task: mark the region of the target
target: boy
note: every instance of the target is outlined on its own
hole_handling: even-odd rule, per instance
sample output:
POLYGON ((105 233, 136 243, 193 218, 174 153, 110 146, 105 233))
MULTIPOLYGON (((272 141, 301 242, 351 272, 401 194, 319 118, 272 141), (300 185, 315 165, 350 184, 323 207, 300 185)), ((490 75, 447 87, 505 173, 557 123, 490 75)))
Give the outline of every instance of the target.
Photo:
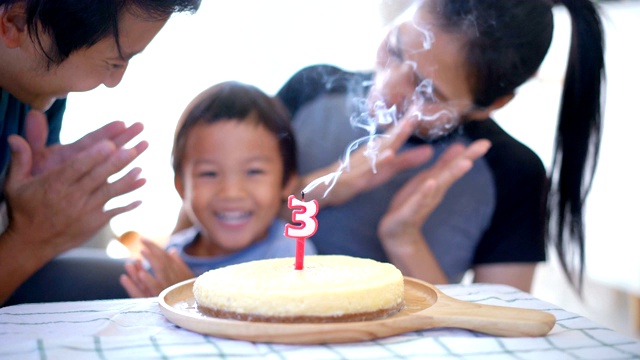
MULTIPOLYGON (((295 240, 284 237, 285 222, 278 217, 281 206, 297 185, 295 144, 287 112, 281 104, 255 87, 235 82, 225 82, 212 87, 201 94, 188 106, 178 124, 173 149, 173 162, 176 189, 183 200, 183 208, 194 226, 174 234, 168 242, 168 253, 150 241, 142 240, 144 247, 142 253, 153 272, 147 271, 140 260, 125 266, 127 274, 121 276, 121 283, 131 297, 156 296, 166 287, 201 274, 208 270, 237 263, 267 258, 295 256, 295 240)), ((315 253, 314 247, 309 241, 305 247, 307 254, 315 253)))

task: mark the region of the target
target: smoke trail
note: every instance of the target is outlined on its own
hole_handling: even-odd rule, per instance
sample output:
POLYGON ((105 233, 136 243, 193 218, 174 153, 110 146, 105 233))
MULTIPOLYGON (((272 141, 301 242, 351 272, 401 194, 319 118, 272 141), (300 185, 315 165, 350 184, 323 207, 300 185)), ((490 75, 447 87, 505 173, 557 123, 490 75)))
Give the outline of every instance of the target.
MULTIPOLYGON (((373 174, 377 173, 376 164, 380 149, 381 140, 390 135, 378 134, 380 127, 396 127, 399 118, 414 118, 418 123, 414 135, 428 142, 435 140, 449 134, 460 125, 460 119, 456 110, 448 104, 439 101, 434 94, 433 78, 425 78, 417 85, 412 95, 401 104, 403 108, 398 109, 395 104, 389 105, 382 100, 378 100, 369 106, 365 98, 359 98, 355 100, 356 110, 350 119, 351 127, 364 129, 368 134, 356 140, 348 145, 341 159, 337 170, 316 179, 310 183, 302 190, 303 194, 311 191, 321 184, 329 186, 324 193, 323 198, 331 191, 343 173, 349 170, 350 159, 353 152, 362 146, 366 146, 363 152, 364 156, 369 159, 373 174)), ((422 35, 422 48, 414 49, 393 49, 400 52, 407 51, 414 55, 431 49, 436 39, 427 25, 419 24, 412 22, 412 26, 422 35)), ((414 61, 406 59, 402 63, 409 65, 417 73, 418 64, 414 61)), ((359 89, 363 89, 371 85, 374 92, 376 83, 360 83, 359 89)), ((390 32, 399 31, 397 27, 390 32)), ((395 40, 395 35, 390 37, 395 40)))
POLYGON ((350 143, 346 149, 337 170, 333 172, 316 179, 307 185, 302 191, 303 194, 308 193, 323 183, 328 186, 323 195, 324 198, 333 188, 344 171, 349 171, 350 159, 352 153, 358 149, 361 145, 366 144, 366 148, 363 154, 369 159, 373 172, 377 174, 377 170, 375 166, 379 152, 380 142, 381 138, 389 137, 389 135, 381 134, 377 134, 378 129, 378 125, 388 125, 393 124, 394 127, 397 123, 396 110, 395 105, 388 109, 383 102, 379 101, 374 104, 374 116, 369 115, 369 111, 367 107, 365 99, 357 99, 357 105, 360 111, 350 117, 351 127, 364 129, 369 134, 350 143))

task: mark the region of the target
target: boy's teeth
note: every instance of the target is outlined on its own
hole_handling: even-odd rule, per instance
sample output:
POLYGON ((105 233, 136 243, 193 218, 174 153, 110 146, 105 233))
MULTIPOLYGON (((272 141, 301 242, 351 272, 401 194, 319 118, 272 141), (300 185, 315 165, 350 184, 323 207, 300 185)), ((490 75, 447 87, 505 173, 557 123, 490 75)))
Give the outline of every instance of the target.
POLYGON ((242 221, 249 217, 250 214, 247 212, 243 212, 237 211, 235 212, 230 212, 218 213, 218 216, 221 220, 226 221, 232 222, 233 221, 242 221))

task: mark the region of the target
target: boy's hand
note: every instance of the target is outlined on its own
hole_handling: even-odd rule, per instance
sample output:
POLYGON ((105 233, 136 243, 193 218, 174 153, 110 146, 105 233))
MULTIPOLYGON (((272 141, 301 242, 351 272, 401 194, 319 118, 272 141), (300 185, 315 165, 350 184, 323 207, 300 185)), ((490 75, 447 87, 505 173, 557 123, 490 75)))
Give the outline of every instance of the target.
POLYGON ((151 241, 143 238, 142 240, 143 246, 142 255, 148 262, 151 268, 152 273, 145 269, 140 260, 125 265, 126 274, 121 275, 120 281, 130 297, 152 297, 157 296, 166 288, 179 282, 193 278, 194 275, 175 250, 166 251, 151 241))

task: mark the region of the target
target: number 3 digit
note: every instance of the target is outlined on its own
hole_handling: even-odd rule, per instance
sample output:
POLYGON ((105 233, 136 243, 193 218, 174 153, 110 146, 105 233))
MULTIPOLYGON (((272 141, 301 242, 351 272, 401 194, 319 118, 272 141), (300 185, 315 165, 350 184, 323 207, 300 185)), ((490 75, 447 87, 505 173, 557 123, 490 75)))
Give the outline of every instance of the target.
POLYGON ((304 202, 296 198, 291 194, 288 199, 288 207, 293 210, 292 215, 292 221, 301 225, 286 224, 285 229, 285 236, 289 237, 302 238, 310 237, 316 232, 318 224, 317 220, 315 217, 318 212, 318 203, 315 199, 310 202, 304 202))

